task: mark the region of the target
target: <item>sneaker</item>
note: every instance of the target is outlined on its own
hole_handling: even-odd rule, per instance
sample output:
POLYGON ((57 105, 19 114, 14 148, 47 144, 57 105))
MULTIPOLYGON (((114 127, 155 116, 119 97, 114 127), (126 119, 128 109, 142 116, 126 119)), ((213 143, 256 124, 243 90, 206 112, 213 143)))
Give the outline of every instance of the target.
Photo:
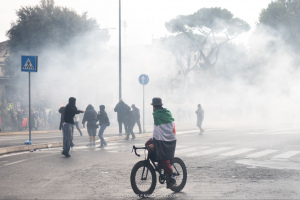
POLYGON ((176 186, 176 181, 172 175, 168 178, 167 183, 167 189, 171 188, 175 186, 176 186))
POLYGON ((104 145, 105 146, 107 146, 106 142, 104 145))
POLYGON ((85 146, 92 146, 92 143, 90 143, 85 146))
POLYGON ((128 137, 124 138, 124 139, 128 141, 130 139, 128 137))
POLYGON ((134 140, 136 138, 134 137, 133 136, 131 140, 134 140))
POLYGON ((95 146, 95 143, 92 143, 92 146, 95 146))
POLYGON ((65 157, 71 157, 69 153, 66 153, 62 152, 63 155, 65 155, 65 157))

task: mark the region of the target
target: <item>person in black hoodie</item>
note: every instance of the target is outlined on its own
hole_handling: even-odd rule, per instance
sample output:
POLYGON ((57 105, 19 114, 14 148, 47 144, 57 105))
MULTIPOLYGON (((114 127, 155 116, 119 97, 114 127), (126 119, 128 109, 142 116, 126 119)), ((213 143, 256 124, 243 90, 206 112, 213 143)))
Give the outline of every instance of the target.
POLYGON ((127 126, 128 126, 127 130, 127 134, 125 140, 129 140, 129 136, 131 133, 132 137, 132 140, 136 139, 135 138, 135 134, 133 133, 133 129, 135 124, 133 111, 129 111, 126 118, 127 120, 127 126))
POLYGON ((87 122, 87 128, 89 136, 90 143, 86 146, 91 146, 95 145, 95 138, 97 130, 98 127, 96 123, 97 123, 97 113, 94 108, 90 103, 87 107, 82 120, 83 127, 85 126, 85 122, 87 122))
POLYGON ((126 116, 127 116, 130 109, 130 107, 125 103, 124 102, 122 99, 120 99, 118 104, 115 106, 114 111, 117 112, 117 118, 119 126, 119 134, 121 137, 122 133, 122 123, 124 124, 125 132, 125 133, 129 132, 127 130, 127 125, 128 127, 126 116))
POLYGON ((64 119, 63 128, 63 149, 62 154, 66 156, 66 157, 70 157, 69 150, 70 150, 70 146, 72 142, 73 133, 74 129, 74 122, 73 117, 74 119, 75 114, 84 113, 84 111, 77 110, 76 104, 76 100, 74 97, 70 97, 69 99, 69 103, 65 107, 63 119, 64 119))
POLYGON ((98 135, 101 141, 99 148, 101 148, 105 146, 107 146, 107 144, 103 137, 103 134, 105 130, 110 124, 109 119, 105 110, 105 106, 103 105, 101 105, 99 106, 100 110, 97 116, 97 118, 99 121, 100 128, 99 131, 98 135))

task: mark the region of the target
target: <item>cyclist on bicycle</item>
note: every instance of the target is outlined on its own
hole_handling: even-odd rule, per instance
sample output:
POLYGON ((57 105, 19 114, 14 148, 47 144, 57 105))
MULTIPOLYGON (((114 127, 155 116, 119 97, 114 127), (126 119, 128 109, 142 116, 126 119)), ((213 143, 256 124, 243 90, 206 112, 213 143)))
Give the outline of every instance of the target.
POLYGON ((174 157, 176 145, 176 134, 174 120, 170 111, 162 107, 162 99, 157 97, 152 99, 153 113, 154 120, 154 124, 153 137, 148 140, 145 144, 145 146, 149 146, 150 150, 154 153, 149 152, 154 156, 156 160, 160 162, 162 168, 167 176, 166 179, 167 184, 167 188, 170 188, 176 185, 176 181, 173 176, 173 170, 171 166, 170 162, 174 157))

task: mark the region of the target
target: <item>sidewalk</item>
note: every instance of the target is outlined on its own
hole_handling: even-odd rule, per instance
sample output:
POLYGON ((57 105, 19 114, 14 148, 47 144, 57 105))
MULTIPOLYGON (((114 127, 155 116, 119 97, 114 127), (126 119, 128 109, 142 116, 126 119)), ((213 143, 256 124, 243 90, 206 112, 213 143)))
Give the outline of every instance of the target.
MULTIPOLYGON (((60 130, 51 130, 47 131, 31 131, 32 137, 32 145, 19 145, 10 146, 4 142, 6 141, 1 138, 3 136, 11 136, 13 140, 13 138, 19 136, 24 136, 28 139, 29 132, 10 132, 0 133, 0 139, 0 143, 2 143, 2 147, 0 149, 0 155, 2 154, 39 149, 48 148, 61 147, 63 146, 62 139, 62 134, 60 130), (35 141, 33 137, 38 136, 46 136, 45 141, 35 141), (49 139, 46 138, 49 136, 49 139), (50 139, 51 136, 51 141, 50 139)), ((119 136, 118 132, 118 127, 109 127, 104 133, 104 137, 106 141, 124 140, 125 135, 119 136)), ((83 136, 80 136, 75 128, 74 133, 75 146, 77 142, 88 142, 88 135, 86 129, 81 129, 83 136)), ((153 126, 145 126, 146 132, 139 135, 137 127, 135 127, 134 132, 137 138, 142 138, 146 137, 149 138, 152 136, 152 132, 153 126)), ((193 130, 190 125, 180 125, 176 127, 176 131, 185 130, 193 130)), ((19 139, 17 144, 21 144, 20 140, 22 140, 22 144, 26 140, 19 139)), ((96 136, 96 140, 99 140, 98 136, 96 136)))

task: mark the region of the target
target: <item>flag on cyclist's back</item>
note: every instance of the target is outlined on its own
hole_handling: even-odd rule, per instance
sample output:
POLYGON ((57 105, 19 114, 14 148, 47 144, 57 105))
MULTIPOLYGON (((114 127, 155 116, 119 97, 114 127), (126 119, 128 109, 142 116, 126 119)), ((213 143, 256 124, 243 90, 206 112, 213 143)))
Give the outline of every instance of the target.
POLYGON ((164 108, 162 109, 156 109, 153 114, 154 120, 154 122, 153 141, 156 160, 168 160, 173 159, 175 151, 176 145, 176 134, 174 120, 170 111, 164 108))

